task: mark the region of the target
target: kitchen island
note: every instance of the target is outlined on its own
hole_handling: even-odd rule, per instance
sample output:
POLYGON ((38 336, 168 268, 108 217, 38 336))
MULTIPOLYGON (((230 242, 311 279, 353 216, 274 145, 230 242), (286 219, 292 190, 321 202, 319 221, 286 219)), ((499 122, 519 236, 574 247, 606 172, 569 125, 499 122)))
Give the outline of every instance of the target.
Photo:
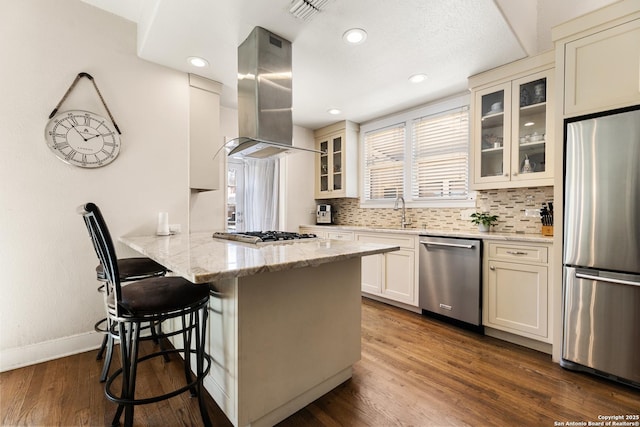
POLYGON ((397 246, 321 239, 258 245, 214 239, 211 233, 194 233, 189 235, 157 236, 127 236, 119 238, 122 243, 167 267, 175 274, 211 289, 207 351, 212 357, 212 368, 204 383, 208 391, 235 426, 271 426, 289 416, 351 377, 353 364, 360 359, 360 307, 361 257, 398 250, 397 246))

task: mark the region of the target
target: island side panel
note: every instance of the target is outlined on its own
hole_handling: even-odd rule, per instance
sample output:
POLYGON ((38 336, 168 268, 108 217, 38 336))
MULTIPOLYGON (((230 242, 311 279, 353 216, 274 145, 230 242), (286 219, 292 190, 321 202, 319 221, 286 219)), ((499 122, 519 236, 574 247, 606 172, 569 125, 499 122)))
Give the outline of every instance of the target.
POLYGON ((317 266, 256 275, 238 278, 238 425, 272 425, 297 411, 352 376, 350 367, 360 359, 361 341, 361 301, 360 290, 361 258, 354 258, 317 266))
MULTIPOLYGON (((237 362, 238 358, 237 337, 238 324, 237 309, 237 297, 238 283, 237 278, 220 280, 209 285, 211 294, 208 313, 208 335, 206 351, 212 358, 211 370, 204 380, 204 386, 234 426, 238 426, 237 411, 237 362)), ((195 361, 193 357, 191 367, 195 367, 195 361)))

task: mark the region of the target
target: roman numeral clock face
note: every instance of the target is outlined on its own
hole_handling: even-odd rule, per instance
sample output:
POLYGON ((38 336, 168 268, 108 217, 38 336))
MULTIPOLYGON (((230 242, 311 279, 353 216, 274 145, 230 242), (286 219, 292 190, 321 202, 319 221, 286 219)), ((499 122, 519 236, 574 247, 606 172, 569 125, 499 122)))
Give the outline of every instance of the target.
POLYGON ((48 123, 45 129, 45 136, 47 144, 57 157, 69 164, 86 168, 97 168, 111 163, 118 155, 120 148, 120 137, 112 123, 107 119, 91 112, 76 110, 56 114, 48 123))

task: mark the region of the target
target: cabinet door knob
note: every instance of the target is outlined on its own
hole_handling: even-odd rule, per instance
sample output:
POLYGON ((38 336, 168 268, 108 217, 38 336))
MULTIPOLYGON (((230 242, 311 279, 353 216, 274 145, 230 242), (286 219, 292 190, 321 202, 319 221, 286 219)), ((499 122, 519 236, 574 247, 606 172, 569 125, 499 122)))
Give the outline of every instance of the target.
POLYGON ((491 265, 490 268, 490 270, 495 270, 495 266, 491 265))
POLYGON ((510 175, 507 173, 505 173, 504 176, 507 177, 510 175))

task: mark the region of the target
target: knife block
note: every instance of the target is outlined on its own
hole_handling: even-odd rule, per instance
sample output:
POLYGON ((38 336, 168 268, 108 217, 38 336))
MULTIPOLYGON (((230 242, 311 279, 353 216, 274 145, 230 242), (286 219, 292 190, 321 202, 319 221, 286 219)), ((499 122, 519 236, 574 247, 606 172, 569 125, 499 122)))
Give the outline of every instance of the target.
POLYGON ((553 236, 553 226, 547 226, 543 225, 542 228, 542 235, 545 236, 553 236))

